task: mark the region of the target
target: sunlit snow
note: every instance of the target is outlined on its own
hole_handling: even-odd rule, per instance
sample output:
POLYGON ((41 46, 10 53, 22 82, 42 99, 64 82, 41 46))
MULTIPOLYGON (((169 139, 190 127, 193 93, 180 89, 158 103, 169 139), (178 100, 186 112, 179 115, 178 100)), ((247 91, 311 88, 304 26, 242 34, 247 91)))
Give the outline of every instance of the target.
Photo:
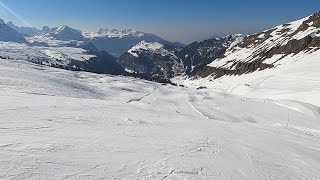
POLYGON ((68 71, 29 63, 25 61, 0 59, 0 114, 1 120, 0 157, 0 179, 7 179, 254 179, 317 179, 320 175, 320 164, 319 141, 320 135, 319 108, 310 104, 288 99, 276 101, 261 98, 252 99, 210 89, 199 90, 155 83, 133 78, 68 71))

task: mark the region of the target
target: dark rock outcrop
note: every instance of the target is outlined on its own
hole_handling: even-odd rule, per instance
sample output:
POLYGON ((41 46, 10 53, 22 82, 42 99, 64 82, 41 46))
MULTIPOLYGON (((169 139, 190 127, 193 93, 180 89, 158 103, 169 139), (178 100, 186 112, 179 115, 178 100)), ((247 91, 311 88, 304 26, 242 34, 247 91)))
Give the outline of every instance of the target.
POLYGON ((247 63, 243 62, 238 62, 232 65, 235 66, 234 69, 228 69, 221 67, 213 67, 207 66, 203 68, 195 74, 195 78, 199 77, 203 78, 208 76, 212 76, 214 78, 219 78, 225 75, 240 75, 244 74, 251 73, 257 70, 263 70, 269 68, 273 68, 274 66, 272 65, 263 63, 259 61, 254 61, 256 62, 251 62, 247 63))
POLYGON ((181 51, 177 52, 177 56, 181 59, 186 69, 185 73, 191 76, 197 74, 199 70, 200 71, 207 65, 216 59, 224 57, 226 51, 235 40, 242 37, 242 35, 231 35, 221 38, 215 38, 207 40, 200 42, 195 42, 184 48, 181 51))

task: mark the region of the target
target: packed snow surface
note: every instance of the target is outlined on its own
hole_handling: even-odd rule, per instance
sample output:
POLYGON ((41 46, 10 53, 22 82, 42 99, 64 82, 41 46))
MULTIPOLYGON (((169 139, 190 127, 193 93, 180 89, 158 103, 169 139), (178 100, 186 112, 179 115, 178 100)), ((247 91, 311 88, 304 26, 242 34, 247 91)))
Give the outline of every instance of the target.
POLYGON ((320 179, 320 122, 319 107, 310 104, 288 99, 279 101, 260 99, 251 99, 209 89, 199 90, 155 83, 133 78, 67 71, 29 63, 25 61, 0 59, 0 133, 0 179, 200 179, 320 179))

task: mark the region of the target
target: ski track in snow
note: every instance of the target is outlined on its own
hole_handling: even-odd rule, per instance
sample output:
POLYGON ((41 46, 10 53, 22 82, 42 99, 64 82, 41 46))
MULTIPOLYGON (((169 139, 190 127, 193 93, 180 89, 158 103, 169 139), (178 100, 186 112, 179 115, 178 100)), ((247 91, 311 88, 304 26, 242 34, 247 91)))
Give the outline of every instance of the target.
POLYGON ((0 179, 167 179, 320 179, 320 136, 319 107, 296 101, 277 101, 252 99, 206 89, 198 90, 154 83, 134 78, 68 71, 32 64, 22 61, 0 60, 0 170, 0 179), (290 116, 289 126, 287 128, 288 112, 290 116))
POLYGON ((203 117, 209 120, 210 120, 210 118, 204 115, 197 109, 193 106, 189 100, 188 94, 186 94, 187 102, 193 110, 194 110, 203 117))

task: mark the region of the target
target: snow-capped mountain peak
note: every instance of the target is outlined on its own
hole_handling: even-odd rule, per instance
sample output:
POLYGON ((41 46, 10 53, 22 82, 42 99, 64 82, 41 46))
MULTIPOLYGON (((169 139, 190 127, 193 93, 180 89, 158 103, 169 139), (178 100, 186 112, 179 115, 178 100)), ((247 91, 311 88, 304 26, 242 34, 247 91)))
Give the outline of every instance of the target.
POLYGON ((158 36, 151 33, 147 33, 131 29, 127 29, 121 30, 113 29, 111 30, 107 28, 103 28, 95 32, 84 32, 82 33, 83 37, 87 39, 93 43, 99 50, 104 50, 111 53, 113 55, 117 57, 119 57, 124 53, 128 51, 131 47, 142 41, 153 42, 158 42, 174 46, 184 47, 185 45, 182 44, 177 42, 172 42, 165 40, 158 36))
POLYGON ((138 57, 138 56, 137 52, 142 51, 149 51, 155 53, 155 52, 164 53, 163 55, 167 54, 167 51, 163 49, 164 47, 164 45, 160 43, 156 42, 151 42, 141 41, 141 42, 134 46, 130 49, 128 50, 128 54, 129 53, 134 56, 137 57, 138 57), (164 51, 161 51, 162 50, 164 51))
POLYGON ((164 45, 158 42, 152 42, 142 41, 135 46, 133 48, 148 50, 157 50, 163 48, 164 45))
POLYGON ((110 31, 110 30, 106 28, 102 28, 98 30, 97 33, 98 34, 103 34, 110 31))
POLYGON ((5 24, 4 20, 0 18, 0 25, 1 25, 5 24))
POLYGON ((51 28, 47 26, 43 26, 42 31, 41 29, 42 33, 44 33, 45 34, 50 32, 51 30, 51 28))
POLYGON ((6 25, 11 26, 15 26, 13 22, 11 21, 10 21, 6 23, 8 24, 6 25))
POLYGON ((48 26, 43 27, 42 31, 42 35, 43 34, 47 36, 51 36, 59 40, 67 40, 65 41, 74 40, 80 41, 84 40, 84 38, 81 31, 77 29, 74 29, 70 27, 65 25, 60 25, 62 26, 52 28, 46 27, 48 26))
POLYGON ((77 29, 74 29, 66 25, 60 25, 59 27, 53 28, 52 29, 52 33, 54 34, 58 34, 66 32, 74 33, 79 34, 81 34, 81 31, 77 29))
POLYGON ((178 74, 182 74, 184 71, 184 67, 180 59, 175 53, 180 50, 180 48, 162 43, 156 42, 142 41, 137 44, 128 50, 127 52, 120 56, 117 62, 122 65, 122 67, 126 69, 127 72, 134 73, 153 78, 168 79, 178 74))
POLYGON ((61 25, 56 29, 55 33, 58 33, 63 31, 67 29, 72 29, 65 25, 61 25))
POLYGON ((96 38, 104 38, 102 37, 111 38, 116 38, 133 37, 140 38, 145 36, 147 34, 142 32, 141 32, 131 29, 126 29, 122 30, 114 29, 111 30, 107 28, 102 28, 95 32, 85 32, 82 34, 86 37, 91 39, 96 38))
POLYGON ((18 32, 14 29, 10 27, 5 23, 3 19, 0 18, 0 41, 8 42, 12 42, 25 43, 27 42, 23 36, 18 32))
MULTIPOLYGON (((242 42, 237 44, 236 48, 231 48, 226 54, 227 56, 220 60, 212 62, 209 66, 216 68, 222 67, 228 70, 236 71, 236 67, 240 68, 241 64, 247 67, 251 64, 255 64, 254 67, 249 71, 254 71, 258 69, 262 69, 274 67, 283 64, 281 60, 288 56, 294 56, 299 53, 306 52, 312 52, 320 48, 319 40, 320 32, 320 13, 316 13, 312 15, 302 19, 285 24, 251 35, 245 37, 242 42)), ((247 68, 241 68, 240 74, 246 72, 247 68)))

